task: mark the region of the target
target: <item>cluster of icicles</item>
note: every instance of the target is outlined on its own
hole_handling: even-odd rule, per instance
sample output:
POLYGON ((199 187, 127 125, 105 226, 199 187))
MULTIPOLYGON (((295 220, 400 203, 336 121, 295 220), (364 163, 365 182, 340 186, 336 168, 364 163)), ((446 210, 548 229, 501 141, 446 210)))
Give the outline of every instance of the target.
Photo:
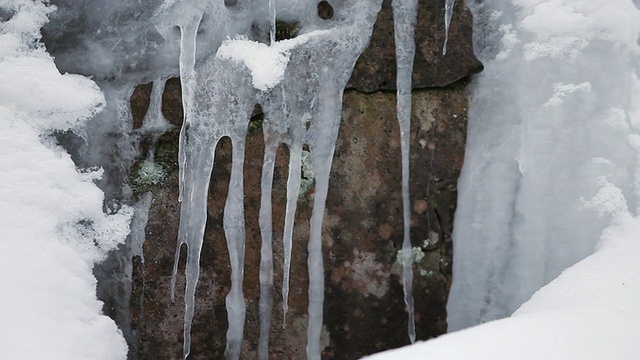
MULTIPOLYGON (((246 306, 243 293, 245 238, 243 199, 243 166, 247 128, 255 103, 260 104, 267 120, 263 125, 265 148, 261 185, 261 208, 259 216, 261 234, 259 359, 267 359, 273 304, 273 272, 271 196, 276 151, 281 144, 288 146, 290 153, 284 237, 283 311, 286 318, 294 220, 301 183, 301 166, 303 146, 309 146, 315 175, 315 191, 308 247, 309 299, 306 355, 308 359, 319 359, 324 297, 324 276, 321 235, 330 171, 341 115, 343 91, 359 56, 368 44, 382 0, 359 0, 344 4, 338 10, 343 14, 330 22, 330 26, 318 27, 294 39, 275 42, 276 8, 269 0, 270 48, 281 46, 286 61, 283 76, 275 82, 257 87, 250 66, 236 58, 214 53, 202 59, 197 58, 198 35, 203 18, 215 14, 216 27, 229 32, 232 25, 223 1, 167 1, 160 9, 165 15, 167 29, 180 28, 180 73, 185 120, 181 131, 179 151, 181 218, 172 282, 172 300, 174 295, 180 250, 185 243, 187 250, 183 357, 189 356, 191 342, 190 331, 194 312, 196 288, 200 271, 200 258, 207 214, 207 195, 217 142, 224 137, 230 137, 233 157, 229 190, 224 211, 224 227, 231 267, 231 288, 226 298, 228 321, 226 359, 239 359, 245 320, 246 306)), ((403 213, 404 217, 403 263, 403 283, 410 341, 415 342, 414 306, 411 291, 412 277, 411 246, 409 232, 409 132, 411 113, 411 79, 415 49, 414 37, 418 0, 393 0, 397 65, 397 116, 401 131, 403 213)), ((155 118, 164 120, 159 109, 165 78, 154 81, 151 109, 157 109, 155 118)), ((445 0, 445 23, 447 31, 451 20, 454 0, 445 0)), ((148 127, 166 127, 165 122, 146 122, 142 130, 156 131, 148 127)))

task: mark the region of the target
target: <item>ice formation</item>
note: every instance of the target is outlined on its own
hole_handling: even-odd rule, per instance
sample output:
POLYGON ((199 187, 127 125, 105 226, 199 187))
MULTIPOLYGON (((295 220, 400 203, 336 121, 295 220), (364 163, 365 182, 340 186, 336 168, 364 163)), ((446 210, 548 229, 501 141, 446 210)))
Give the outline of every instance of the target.
MULTIPOLYGON (((243 201, 243 173, 245 137, 250 116, 255 104, 260 104, 265 114, 265 161, 263 171, 260 223, 263 240, 260 278, 261 286, 261 329, 259 343, 260 359, 268 357, 268 339, 272 308, 273 271, 271 221, 271 189, 275 151, 282 142, 290 148, 290 160, 284 240, 285 257, 283 291, 285 314, 287 301, 293 224, 300 187, 302 148, 307 143, 312 154, 316 185, 309 243, 309 297, 307 358, 319 360, 324 286, 321 241, 321 231, 331 163, 341 114, 342 92, 358 57, 367 45, 381 2, 358 1, 340 8, 344 16, 326 23, 310 19, 299 19, 302 25, 299 36, 290 40, 274 42, 273 30, 275 3, 269 2, 270 46, 242 38, 222 42, 215 51, 196 61, 198 31, 222 35, 237 36, 228 26, 231 15, 222 2, 202 4, 182 3, 167 6, 156 16, 164 26, 179 26, 181 35, 180 48, 180 70, 186 119, 181 132, 180 154, 182 210, 174 277, 182 245, 187 244, 184 352, 185 358, 190 352, 190 326, 193 318, 195 290, 200 270, 199 261, 206 220, 206 200, 216 144, 223 137, 230 137, 233 148, 233 161, 229 191, 224 211, 224 227, 231 264, 231 289, 226 299, 229 327, 227 333, 226 358, 239 358, 246 310, 242 286, 244 266, 245 238, 243 201), (212 22, 217 28, 209 29, 199 20, 214 14, 217 18, 212 22), (175 18, 176 10, 171 6, 179 6, 181 18, 175 18)), ((280 4, 289 9, 302 3, 280 4)))
POLYGON ((492 1, 474 4, 476 23, 476 50, 486 67, 472 85, 465 164, 459 182, 459 201, 455 221, 453 282, 448 305, 449 330, 455 330, 510 315, 538 289, 555 278, 565 269, 593 253, 600 234, 610 221, 605 217, 599 217, 587 201, 599 191, 605 181, 619 188, 633 211, 638 205, 638 154, 635 140, 640 129, 639 56, 640 12, 631 0, 492 1))

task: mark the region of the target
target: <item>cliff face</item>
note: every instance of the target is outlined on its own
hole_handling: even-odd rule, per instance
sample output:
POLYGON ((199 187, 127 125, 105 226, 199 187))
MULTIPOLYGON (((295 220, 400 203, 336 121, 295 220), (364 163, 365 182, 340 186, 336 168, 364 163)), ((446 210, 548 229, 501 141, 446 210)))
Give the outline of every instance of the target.
MULTIPOLYGON (((360 58, 344 96, 341 127, 335 153, 323 232, 323 246, 325 270, 324 346, 323 359, 355 359, 364 355, 408 344, 406 320, 397 254, 402 242, 402 212, 400 143, 396 115, 393 28, 390 1, 385 1, 374 30, 370 46, 360 58)), ((418 19, 411 136, 411 197, 412 219, 411 237, 414 248, 414 290, 418 339, 427 339, 446 332, 445 307, 451 272, 451 233, 456 201, 456 181, 463 162, 467 111, 466 78, 483 67, 473 55, 471 40, 472 18, 463 3, 456 4, 446 56, 441 55, 444 38, 444 9, 441 1, 421 0, 418 19)), ((177 150, 178 130, 173 130, 161 136, 155 151, 155 161, 167 172, 163 182, 136 187, 135 196, 151 190, 153 195, 143 248, 145 263, 134 257, 134 287, 131 301, 133 333, 139 338, 132 357, 143 359, 179 359, 182 353, 183 299, 184 277, 179 275, 175 303, 170 302, 170 284, 179 220, 177 150)), ((231 164, 231 143, 223 140, 218 146, 209 192, 207 222, 192 332, 191 359, 223 359, 227 321, 224 298, 230 287, 228 253, 222 228, 222 217, 231 164)), ((282 282, 282 236, 285 210, 288 152, 282 145, 276 160, 273 197, 275 283, 274 316, 270 345, 272 359, 305 359, 308 273, 306 256, 310 214, 314 191, 312 171, 302 171, 307 190, 299 197, 294 236, 289 311, 284 329, 280 293, 282 282)), ((262 117, 258 108, 250 124, 245 165, 246 257, 244 288, 247 311, 242 359, 255 359, 259 327, 258 301, 259 293, 260 233, 258 223, 261 169, 263 161, 262 117)), ((166 118, 176 126, 182 123, 179 79, 170 79, 165 89, 163 111, 166 118)), ((135 127, 140 124, 148 106, 151 85, 138 86, 131 99, 135 127)), ((137 172, 135 164, 130 174, 134 185, 137 172)), ((178 272, 184 275, 184 260, 178 272)))

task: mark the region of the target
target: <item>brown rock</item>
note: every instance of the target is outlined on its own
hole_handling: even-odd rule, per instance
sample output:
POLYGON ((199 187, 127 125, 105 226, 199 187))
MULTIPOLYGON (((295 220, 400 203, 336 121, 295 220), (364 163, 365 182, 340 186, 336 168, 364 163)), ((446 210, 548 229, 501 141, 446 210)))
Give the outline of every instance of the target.
MULTIPOLYGON (((440 0, 419 0, 419 11, 416 29, 416 53, 414 66, 413 81, 413 88, 441 87, 451 84, 470 75, 481 71, 483 66, 473 53, 472 38, 472 15, 463 1, 457 1, 454 8, 454 12, 449 32, 449 38, 446 55, 441 54, 445 38, 444 19, 444 2, 440 0)), ((391 5, 391 0, 385 0, 375 26, 369 47, 360 57, 353 72, 352 77, 347 87, 366 92, 396 89, 396 69, 393 16, 391 5)))

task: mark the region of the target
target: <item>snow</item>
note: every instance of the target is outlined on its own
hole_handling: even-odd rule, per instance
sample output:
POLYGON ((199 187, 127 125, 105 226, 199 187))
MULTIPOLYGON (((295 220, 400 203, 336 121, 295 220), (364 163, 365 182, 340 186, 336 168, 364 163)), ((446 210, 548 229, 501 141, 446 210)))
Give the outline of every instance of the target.
POLYGON ((0 217, 0 287, 5 290, 0 298, 0 345, 3 359, 114 359, 126 359, 127 347, 120 331, 112 320, 101 314, 102 303, 96 299, 96 281, 92 273, 93 265, 124 240, 128 232, 132 209, 124 207, 110 215, 103 213, 103 193, 92 183, 102 175, 100 170, 77 170, 69 155, 54 143, 50 135, 53 130, 79 129, 94 114, 104 106, 105 99, 92 81, 76 75, 60 75, 51 59, 37 42, 40 29, 51 9, 40 2, 17 0, 0 4, 0 8, 14 13, 10 20, 0 23, 0 116, 0 217))
POLYGON ((609 212, 607 216, 611 216, 612 224, 603 231, 597 252, 565 271, 557 278, 537 292, 510 317, 446 335, 411 346, 378 354, 365 358, 369 360, 398 359, 420 359, 435 358, 443 360, 486 359, 499 360, 526 359, 585 359, 626 360, 636 358, 640 350, 640 309, 637 305, 637 300, 640 296, 640 264, 637 260, 640 253, 640 217, 633 217, 627 210, 623 199, 618 198, 619 202, 613 208, 625 210, 609 212))

